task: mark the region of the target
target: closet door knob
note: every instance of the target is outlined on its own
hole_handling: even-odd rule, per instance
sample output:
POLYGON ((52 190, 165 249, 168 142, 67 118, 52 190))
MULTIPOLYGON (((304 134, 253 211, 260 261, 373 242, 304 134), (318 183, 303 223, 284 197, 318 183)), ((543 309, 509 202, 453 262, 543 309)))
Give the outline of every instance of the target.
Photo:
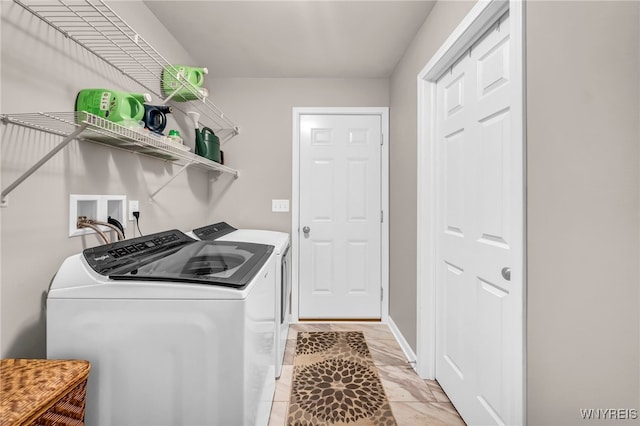
POLYGON ((510 281, 511 277, 511 271, 509 267, 504 267, 503 269, 502 267, 501 274, 502 276, 505 280, 510 281))
POLYGON ((303 233, 305 234, 309 234, 310 231, 310 227, 308 226, 304 226, 303 229, 303 233))

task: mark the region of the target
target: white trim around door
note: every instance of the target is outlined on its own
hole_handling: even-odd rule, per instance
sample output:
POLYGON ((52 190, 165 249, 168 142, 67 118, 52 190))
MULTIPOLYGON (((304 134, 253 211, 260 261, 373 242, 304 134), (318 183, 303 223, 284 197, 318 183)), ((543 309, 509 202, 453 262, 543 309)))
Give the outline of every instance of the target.
POLYGON ((381 117, 382 129, 381 178, 381 207, 382 211, 381 236, 381 277, 382 281, 381 322, 387 323, 389 315, 389 184, 389 111, 387 107, 294 107, 292 115, 292 215, 292 322, 298 322, 299 318, 299 249, 300 237, 299 233, 300 191, 300 119, 302 115, 376 115, 381 117))
POLYGON ((525 119, 525 53, 524 30, 525 18, 524 2, 517 0, 490 0, 477 3, 418 75, 418 154, 417 271, 417 372, 423 378, 435 379, 436 375, 436 284, 435 280, 436 238, 436 185, 435 144, 436 82, 483 34, 493 26, 498 18, 508 11, 510 16, 510 31, 513 49, 510 57, 512 74, 511 90, 513 158, 522 160, 522 173, 521 177, 522 198, 518 214, 520 222, 517 227, 521 233, 513 243, 521 245, 522 257, 512 267, 511 282, 520 282, 522 286, 522 315, 519 319, 522 332, 522 341, 513 343, 519 345, 520 358, 516 363, 518 367, 514 374, 518 379, 513 391, 518 393, 515 399, 520 405, 514 408, 521 425, 526 421, 526 237, 526 197, 525 184, 526 180, 525 119))

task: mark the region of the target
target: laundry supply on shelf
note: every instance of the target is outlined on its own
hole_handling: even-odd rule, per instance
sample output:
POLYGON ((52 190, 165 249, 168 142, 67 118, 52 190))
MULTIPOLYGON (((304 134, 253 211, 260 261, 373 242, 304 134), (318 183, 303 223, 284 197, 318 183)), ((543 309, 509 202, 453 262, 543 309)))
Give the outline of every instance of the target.
POLYGON ((84 111, 106 119, 112 122, 120 124, 125 124, 131 122, 135 123, 142 120, 145 113, 144 102, 151 102, 151 97, 148 93, 140 94, 108 89, 96 88, 98 89, 83 89, 78 93, 75 104, 75 111, 84 111))
POLYGON ((207 89, 203 87, 204 77, 208 72, 207 68, 194 67, 182 65, 169 65, 164 67, 162 74, 162 80, 161 85, 164 95, 178 101, 188 101, 200 98, 207 97, 209 93, 207 89))

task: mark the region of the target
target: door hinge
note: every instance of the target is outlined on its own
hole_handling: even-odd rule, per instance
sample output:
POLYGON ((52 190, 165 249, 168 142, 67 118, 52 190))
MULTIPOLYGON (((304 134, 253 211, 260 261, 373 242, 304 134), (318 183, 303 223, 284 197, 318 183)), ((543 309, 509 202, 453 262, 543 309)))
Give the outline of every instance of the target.
POLYGON ((384 212, 385 211, 381 210, 381 223, 384 223, 384 212))
POLYGON ((384 298, 383 295, 384 297, 383 291, 384 293, 384 288, 381 288, 380 299, 381 302, 382 300, 383 302, 384 298))
POLYGON ((382 146, 384 143, 384 133, 381 133, 381 141, 380 145, 382 146))

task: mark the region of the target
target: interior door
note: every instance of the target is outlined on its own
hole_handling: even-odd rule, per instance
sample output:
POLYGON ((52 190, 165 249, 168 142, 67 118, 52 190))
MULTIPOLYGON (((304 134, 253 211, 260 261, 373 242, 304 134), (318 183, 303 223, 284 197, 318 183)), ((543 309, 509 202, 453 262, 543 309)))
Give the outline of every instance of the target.
POLYGON ((382 118, 378 115, 309 115, 300 115, 299 132, 300 147, 299 272, 299 318, 304 319, 379 319, 381 315, 381 158, 382 118))
POLYGON ((520 421, 516 416, 513 390, 519 379, 516 375, 522 343, 522 282, 510 282, 510 267, 517 257, 522 257, 522 246, 516 242, 518 203, 522 203, 522 161, 512 156, 511 127, 510 41, 508 15, 505 15, 436 83, 436 110, 437 200, 436 283, 437 305, 436 378, 468 424, 515 424, 520 421))

